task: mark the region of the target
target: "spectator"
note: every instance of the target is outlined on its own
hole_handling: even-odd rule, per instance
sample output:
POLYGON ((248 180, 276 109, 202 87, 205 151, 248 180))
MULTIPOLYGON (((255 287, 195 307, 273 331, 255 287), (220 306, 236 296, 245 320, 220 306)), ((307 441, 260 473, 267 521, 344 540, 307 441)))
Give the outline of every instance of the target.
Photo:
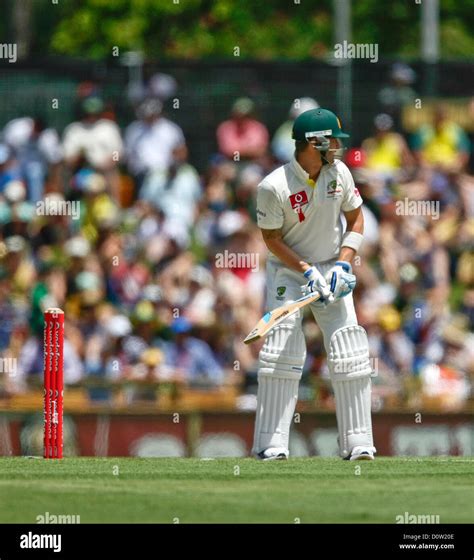
POLYGON ((406 177, 414 166, 414 159, 409 150, 407 143, 401 135, 392 131, 393 127, 393 119, 387 114, 380 114, 375 117, 374 121, 375 135, 363 141, 362 146, 366 156, 365 163, 366 168, 376 176, 391 181, 400 178, 402 174, 406 177))
MULTIPOLYGON (((155 401, 158 382, 213 388, 233 383, 254 392, 259 345, 243 346, 242 340, 263 314, 265 251, 255 221, 255 190, 262 176, 275 163, 261 155, 266 152, 265 127, 251 116, 252 102, 238 103, 236 114, 221 131, 243 145, 248 130, 257 130, 258 148, 243 156, 243 166, 223 154, 214 155, 200 177, 191 165, 181 129, 163 117, 160 104, 148 99, 139 111, 140 118, 127 128, 127 164, 142 187, 126 209, 111 196, 111 173, 116 167, 98 169, 94 158, 111 152, 109 140, 94 152, 98 123, 120 140, 117 125, 103 117, 95 100, 101 92, 92 84, 82 84, 80 106, 93 112, 68 128, 64 143, 75 147, 65 159, 72 172, 71 180, 58 172, 55 183, 47 179, 42 200, 54 202, 80 201, 79 220, 68 214, 41 216, 32 202, 30 184, 14 150, 35 147, 25 159, 44 162, 48 174, 57 165, 47 150, 43 153, 39 137, 50 128, 46 122, 31 137, 31 120, 27 116, 7 128, 11 145, 0 145, 0 357, 21 357, 21 382, 0 373, 0 384, 9 393, 26 390, 41 372, 40 340, 45 306, 61 306, 67 315, 67 383, 99 376, 109 383, 128 382, 120 394, 131 404, 140 400, 155 401), (129 390, 128 381, 142 383, 142 389, 129 390), (177 309, 186 309, 186 319, 175 319, 177 309), (93 142, 77 146, 92 130, 93 142), (225 256, 245 258, 226 262, 225 256)), ((474 178, 465 173, 466 150, 459 129, 443 122, 418 136, 420 159, 416 161, 386 115, 377 117, 376 133, 359 148, 349 151, 346 160, 364 199, 365 237, 362 253, 353 261, 357 271, 356 306, 370 341, 372 356, 378 359, 379 376, 373 387, 377 405, 398 406, 407 399, 407 386, 422 386, 410 403, 447 401, 432 392, 432 387, 449 386, 462 398, 450 399, 452 409, 465 405, 472 367, 471 336, 474 314, 474 273, 472 249, 474 208, 474 178), (439 201, 439 216, 397 211, 398 201, 439 201), (444 151, 441 163, 431 158, 436 146, 444 151), (455 318, 458 329, 447 328, 455 318), (448 377, 456 383, 444 385, 448 377)), ((320 381, 325 359, 317 326, 308 322, 310 359, 306 372, 318 378, 317 396, 324 405, 333 402, 320 381)), ((89 393, 92 400, 109 401, 116 390, 91 386, 89 393)), ((283 145, 284 128, 274 137, 276 151, 283 145)))
POLYGON ((102 98, 92 96, 84 99, 81 104, 81 117, 79 121, 71 123, 64 131, 63 140, 63 147, 65 162, 73 172, 83 167, 88 166, 105 175, 111 188, 111 192, 115 199, 119 201, 119 177, 117 168, 123 149, 123 145, 120 130, 116 123, 111 120, 102 117, 104 106, 102 98))
POLYGON ((166 174, 173 163, 174 158, 173 154, 185 149, 185 140, 183 132, 179 126, 162 115, 163 106, 161 100, 154 98, 149 98, 141 103, 136 112, 138 119, 128 126, 125 133, 125 145, 128 169, 134 178, 138 189, 141 187, 143 181, 148 173, 157 171, 166 174))
POLYGON ((11 148, 5 144, 1 143, 0 146, 0 194, 4 191, 6 185, 12 181, 23 181, 23 175, 21 171, 21 168, 11 148))
POLYGON ((35 269, 32 261, 28 254, 28 247, 25 238, 19 235, 14 235, 5 239, 5 247, 4 270, 10 280, 10 296, 15 297, 21 297, 31 286, 34 282, 36 277, 35 269))
POLYGON ((429 125, 422 126, 415 136, 413 147, 421 165, 433 167, 444 172, 459 172, 465 169, 469 159, 470 149, 470 143, 466 134, 462 128, 449 118, 445 107, 440 106, 436 108, 433 120, 433 125, 429 125))
MULTIPOLYGON (((18 359, 18 370, 13 383, 16 392, 24 391, 31 376, 39 375, 43 368, 44 355, 42 335, 28 337, 22 346, 18 359)), ((83 376, 83 367, 81 361, 69 339, 65 335, 64 344, 64 384, 69 385, 79 382, 83 376)), ((38 378, 38 385, 43 381, 38 378)))
POLYGON ((10 121, 5 127, 3 133, 5 142, 15 150, 28 190, 28 199, 34 203, 42 199, 47 178, 52 169, 56 169, 62 158, 62 150, 59 136, 53 128, 46 127, 44 120, 40 118, 21 117, 10 121))
POLYGON ((174 320, 171 328, 174 335, 174 342, 163 342, 163 349, 165 356, 165 364, 191 385, 221 385, 224 380, 224 374, 211 349, 207 343, 190 335, 192 328, 191 324, 185 317, 181 317, 174 320))
POLYGON ((174 77, 168 74, 157 72, 156 74, 152 75, 148 82, 148 87, 149 93, 151 97, 155 97, 159 99, 163 102, 169 99, 176 93, 178 85, 174 77))
POLYGON ((183 144, 173 150, 172 161, 168 169, 152 171, 146 176, 139 194, 140 199, 146 200, 160 209, 167 220, 180 222, 186 224, 189 229, 194 222, 197 208, 197 204, 201 197, 201 186, 199 176, 196 169, 187 162, 187 147, 183 144))
MULTIPOLYGON (((130 333, 132 326, 127 316, 116 313, 113 308, 108 307, 102 310, 102 315, 99 319, 99 327, 96 332, 87 342, 85 354, 86 358, 85 362, 86 374, 96 378, 102 378, 112 383, 120 381, 129 375, 131 364, 130 356, 127 352, 125 342, 130 333)), ((89 391, 90 398, 95 401, 110 400, 112 396, 112 390, 99 387, 91 387, 89 391)))
POLYGON ((75 177, 75 183, 82 196, 81 207, 81 229, 85 238, 90 241, 97 241, 100 236, 101 231, 117 224, 119 219, 118 206, 108 192, 107 185, 107 181, 104 175, 96 173, 89 169, 83 169, 75 177))
POLYGON ((195 265, 190 272, 189 278, 190 282, 189 287, 189 298, 186 307, 188 317, 196 324, 211 324, 216 319, 213 311, 216 299, 212 274, 208 269, 200 265, 195 265))
POLYGON ((455 410, 460 408, 466 401, 469 396, 470 388, 467 375, 474 373, 473 335, 467 332, 467 318, 461 314, 450 318, 441 330, 440 335, 433 343, 439 347, 433 354, 434 359, 430 362, 428 361, 421 370, 422 387, 424 396, 432 401, 436 399, 438 408, 445 410, 455 410))
POLYGON ((403 107, 413 103, 417 96, 417 94, 411 86, 415 81, 416 75, 411 67, 403 63, 395 63, 391 68, 389 85, 382 88, 378 94, 378 100, 381 106, 382 112, 387 113, 393 118, 396 129, 400 130, 402 125, 401 120, 403 107))
POLYGON ((291 160, 295 150, 294 141, 292 138, 292 129, 294 120, 302 113, 308 110, 318 108, 319 104, 313 98, 307 97, 303 97, 300 99, 295 99, 292 103, 289 111, 288 120, 281 124, 275 133, 272 140, 271 146, 273 155, 275 156, 280 163, 285 163, 291 160))
POLYGON ((236 100, 232 107, 230 119, 220 124, 217 129, 217 140, 219 152, 234 161, 251 160, 257 161, 264 156, 267 150, 269 140, 269 136, 266 126, 254 118, 255 104, 251 99, 244 97, 236 100))

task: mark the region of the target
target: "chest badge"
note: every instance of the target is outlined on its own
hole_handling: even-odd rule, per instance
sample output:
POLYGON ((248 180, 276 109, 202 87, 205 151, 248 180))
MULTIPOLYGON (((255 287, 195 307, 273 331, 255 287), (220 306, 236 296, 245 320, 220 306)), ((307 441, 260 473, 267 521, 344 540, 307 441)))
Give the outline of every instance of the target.
POLYGON ((297 193, 290 196, 289 198, 292 208, 298 213, 299 222, 305 221, 305 217, 302 208, 303 205, 308 204, 308 199, 306 191, 301 191, 297 193))
POLYGON ((337 198, 341 197, 343 192, 342 185, 338 184, 336 180, 333 180, 328 183, 326 190, 326 197, 329 198, 337 198))
POLYGON ((286 286, 280 286, 278 287, 277 288, 277 297, 276 299, 280 300, 284 300, 284 295, 286 291, 286 286))

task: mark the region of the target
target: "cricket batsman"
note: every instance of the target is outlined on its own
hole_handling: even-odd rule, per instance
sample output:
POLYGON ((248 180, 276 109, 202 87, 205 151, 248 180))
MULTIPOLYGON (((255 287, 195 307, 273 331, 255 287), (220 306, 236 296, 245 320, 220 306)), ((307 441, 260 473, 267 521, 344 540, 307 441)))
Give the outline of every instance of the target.
MULTIPOLYGON (((291 161, 266 176, 258 186, 257 199, 257 221, 268 249, 266 309, 271 310, 310 292, 318 291, 322 297, 311 305, 311 310, 323 334, 331 380, 335 395, 339 450, 342 458, 352 460, 364 459, 373 460, 376 450, 373 444, 371 420, 371 368, 366 331, 357 322, 352 293, 356 284, 351 263, 362 243, 364 223, 361 208, 362 200, 347 166, 338 159, 343 153, 342 139, 347 137, 336 114, 326 109, 320 108, 305 111, 294 122, 292 135, 295 142, 295 154, 291 161), (343 232, 341 212, 345 215, 347 226, 343 232)), ((298 395, 298 388, 306 356, 306 345, 302 329, 302 316, 299 312, 283 321, 270 331, 259 354, 258 391, 253 454, 263 460, 287 459, 289 455, 289 433, 298 395)))

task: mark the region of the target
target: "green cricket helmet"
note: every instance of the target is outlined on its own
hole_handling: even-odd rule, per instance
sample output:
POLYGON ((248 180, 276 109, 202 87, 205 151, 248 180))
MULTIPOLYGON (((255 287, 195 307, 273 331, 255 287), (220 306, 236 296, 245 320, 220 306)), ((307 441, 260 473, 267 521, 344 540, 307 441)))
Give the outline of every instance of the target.
POLYGON ((292 136, 294 140, 302 141, 306 141, 310 138, 318 137, 319 136, 341 138, 349 138, 349 135, 343 132, 339 118, 332 112, 326 109, 320 108, 308 110, 304 112, 295 119, 293 126, 292 136))
MULTIPOLYGON (((331 137, 341 139, 350 137, 347 133, 343 132, 339 118, 331 111, 321 108, 308 110, 304 112, 295 119, 292 132, 292 138, 297 141, 309 142, 311 139, 316 141, 312 144, 317 150, 321 152, 324 160, 326 153, 329 149, 331 137)), ((339 150, 335 150, 337 157, 342 157, 342 148, 339 150)))

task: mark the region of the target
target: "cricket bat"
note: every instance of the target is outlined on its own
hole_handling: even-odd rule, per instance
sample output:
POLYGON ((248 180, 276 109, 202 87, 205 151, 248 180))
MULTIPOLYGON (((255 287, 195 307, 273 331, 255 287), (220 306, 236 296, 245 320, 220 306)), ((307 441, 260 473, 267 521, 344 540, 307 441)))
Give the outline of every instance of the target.
POLYGON ((318 291, 306 295, 293 302, 289 302, 273 310, 268 312, 260 319, 255 327, 247 336, 244 340, 244 344, 249 344, 264 337, 269 331, 277 325, 284 319, 296 313, 303 307, 311 303, 316 301, 322 296, 318 291))

